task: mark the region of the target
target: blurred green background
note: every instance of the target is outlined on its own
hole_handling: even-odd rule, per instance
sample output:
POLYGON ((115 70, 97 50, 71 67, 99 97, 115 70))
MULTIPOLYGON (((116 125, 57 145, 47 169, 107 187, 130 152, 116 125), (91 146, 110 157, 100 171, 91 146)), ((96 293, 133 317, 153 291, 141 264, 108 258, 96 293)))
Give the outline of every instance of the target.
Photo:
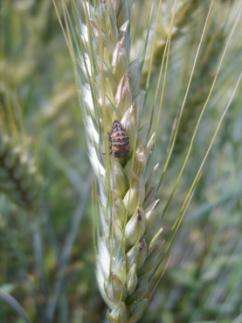
MULTIPOLYGON (((1 0, 0 103, 0 132, 9 135, 16 144, 23 145, 30 155, 36 160, 38 173, 41 178, 39 207, 29 212, 13 203, 6 194, 0 194, 0 323, 24 322, 23 308, 32 322, 101 322, 105 314, 105 306, 99 295, 95 281, 95 252, 92 223, 98 213, 93 202, 95 195, 93 176, 87 157, 81 110, 78 100, 72 65, 64 39, 52 2, 48 0, 1 0)), ((174 246, 167 271, 142 322, 225 322, 242 323, 242 108, 242 90, 241 85, 209 159, 185 221, 174 246)), ((208 94, 220 57, 233 22, 237 7, 242 1, 216 1, 216 5, 205 41, 202 47, 185 110, 169 173, 161 189, 161 196, 166 200, 192 134, 199 112, 208 94)), ((173 40, 169 65, 165 106, 162 113, 162 122, 156 158, 163 161, 173 122, 182 101, 207 9, 209 1, 199 2, 183 28, 181 34, 173 40)), ((183 182, 166 220, 168 224, 176 213, 177 204, 182 200, 184 191, 189 186, 205 152, 215 126, 231 94, 238 76, 242 70, 242 23, 240 23, 230 44, 220 75, 200 129, 187 171, 183 177, 183 182)), ((142 35, 142 22, 146 20, 145 13, 151 1, 140 1, 135 8, 134 18, 137 22, 133 31, 134 44, 142 35)), ((151 84, 157 82, 160 61, 158 57, 152 73, 151 84)), ((149 91, 151 101, 153 92, 149 91)))

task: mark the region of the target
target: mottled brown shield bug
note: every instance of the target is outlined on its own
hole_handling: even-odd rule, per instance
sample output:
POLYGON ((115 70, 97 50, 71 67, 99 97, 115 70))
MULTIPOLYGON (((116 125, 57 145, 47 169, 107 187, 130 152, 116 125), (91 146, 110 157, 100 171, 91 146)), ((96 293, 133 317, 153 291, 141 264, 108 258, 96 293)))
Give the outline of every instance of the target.
POLYGON ((115 120, 112 125, 112 129, 109 135, 110 145, 110 152, 114 157, 119 158, 127 157, 129 155, 130 151, 129 137, 127 135, 125 130, 119 121, 115 120))

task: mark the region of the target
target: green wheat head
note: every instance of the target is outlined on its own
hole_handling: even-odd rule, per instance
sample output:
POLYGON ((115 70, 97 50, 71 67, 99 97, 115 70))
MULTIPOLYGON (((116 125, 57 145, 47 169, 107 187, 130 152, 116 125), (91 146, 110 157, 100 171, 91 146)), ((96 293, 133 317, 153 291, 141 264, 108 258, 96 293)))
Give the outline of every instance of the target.
POLYGON ((28 155, 25 150, 18 145, 10 138, 6 134, 0 133, 0 190, 6 194, 15 202, 21 206, 27 209, 32 210, 37 206, 40 187, 40 179, 37 173, 36 168, 32 159, 28 155))

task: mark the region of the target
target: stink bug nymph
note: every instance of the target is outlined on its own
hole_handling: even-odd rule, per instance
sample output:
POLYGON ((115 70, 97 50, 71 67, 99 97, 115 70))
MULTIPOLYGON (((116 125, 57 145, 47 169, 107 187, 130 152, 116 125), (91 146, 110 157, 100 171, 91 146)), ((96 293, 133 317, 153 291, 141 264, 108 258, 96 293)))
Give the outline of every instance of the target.
POLYGON ((119 158, 127 157, 129 155, 130 149, 129 138, 126 133, 125 129, 122 126, 120 122, 116 120, 116 121, 113 122, 112 129, 109 135, 110 145, 110 152, 114 157, 119 158))

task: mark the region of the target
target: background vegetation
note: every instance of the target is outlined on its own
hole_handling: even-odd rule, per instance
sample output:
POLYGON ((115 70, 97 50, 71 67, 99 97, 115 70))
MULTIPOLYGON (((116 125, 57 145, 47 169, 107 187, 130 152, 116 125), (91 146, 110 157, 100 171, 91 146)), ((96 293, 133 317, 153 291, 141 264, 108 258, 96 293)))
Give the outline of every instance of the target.
MULTIPOLYGON (((95 278, 95 256, 92 222, 97 212, 94 203, 93 176, 87 157, 81 110, 79 106, 71 61, 52 2, 48 0, 2 0, 1 5, 0 106, 0 322, 24 322, 28 316, 31 322, 101 322, 105 312, 105 307, 97 289, 95 278)), ((191 206, 172 250, 168 269, 142 322, 224 322, 242 323, 242 168, 242 89, 240 85, 202 175, 191 206)), ((170 168, 161 188, 161 197, 167 198, 184 155, 197 119, 211 87, 219 61, 241 5, 241 1, 224 1, 216 0, 208 30, 203 43, 186 103, 170 168)), ((173 124, 184 96, 184 88, 188 81, 210 1, 191 1, 194 5, 186 12, 185 19, 177 20, 177 30, 172 38, 168 68, 165 101, 162 113, 162 119, 156 157, 163 162, 173 124)), ((193 178, 205 152, 212 134, 242 70, 242 23, 240 18, 227 51, 220 74, 201 124, 187 169, 182 178, 182 183, 171 206, 172 211, 166 219, 168 226, 193 178)), ((152 1, 140 1, 135 6, 133 40, 138 48, 147 19, 147 12, 152 1)), ((155 44, 156 50, 151 64, 144 73, 142 81, 144 86, 150 76, 151 85, 156 84, 164 48, 162 40, 163 34, 162 28, 155 44)), ((167 4, 164 20, 169 19, 171 0, 167 4)), ((150 91, 147 101, 152 103, 154 92, 150 91)))

